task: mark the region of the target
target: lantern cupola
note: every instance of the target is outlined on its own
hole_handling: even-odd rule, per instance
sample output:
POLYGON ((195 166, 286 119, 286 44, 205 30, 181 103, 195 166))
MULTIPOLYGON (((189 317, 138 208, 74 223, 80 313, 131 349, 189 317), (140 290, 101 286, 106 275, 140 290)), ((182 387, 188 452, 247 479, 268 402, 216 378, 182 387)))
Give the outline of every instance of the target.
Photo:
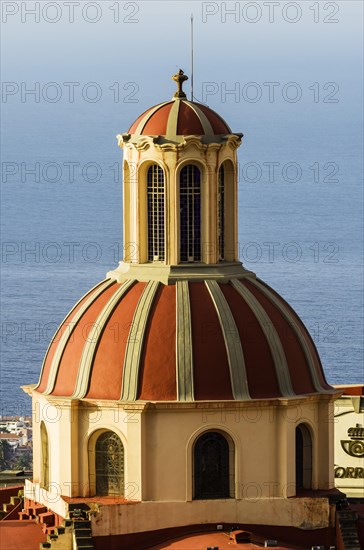
POLYGON ((227 123, 214 111, 205 105, 187 100, 182 84, 189 78, 181 70, 171 77, 177 83, 177 89, 172 99, 149 108, 131 125, 127 133, 117 136, 119 145, 124 151, 123 175, 124 235, 124 258, 117 271, 124 276, 130 269, 139 280, 156 278, 165 283, 190 273, 198 277, 204 267, 203 276, 219 273, 222 277, 242 270, 237 251, 237 161, 236 149, 241 145, 242 133, 233 133, 227 123))

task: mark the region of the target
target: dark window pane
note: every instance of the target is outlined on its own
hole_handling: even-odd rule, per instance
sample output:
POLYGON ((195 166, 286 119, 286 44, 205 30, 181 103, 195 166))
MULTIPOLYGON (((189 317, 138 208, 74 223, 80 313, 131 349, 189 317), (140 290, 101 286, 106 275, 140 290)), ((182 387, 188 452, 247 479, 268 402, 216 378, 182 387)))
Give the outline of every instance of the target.
POLYGON ((194 499, 208 499, 227 498, 230 496, 229 487, 229 446, 227 441, 221 434, 214 432, 207 432, 198 438, 194 448, 194 470, 195 492, 194 499))
POLYGON ((164 189, 164 173, 160 166, 155 164, 149 167, 147 175, 147 198, 148 220, 148 261, 164 261, 165 257, 165 222, 164 189))
POLYGON ((187 262, 201 261, 201 184, 200 180, 201 176, 200 171, 196 165, 187 165, 181 170, 180 177, 180 261, 187 262))

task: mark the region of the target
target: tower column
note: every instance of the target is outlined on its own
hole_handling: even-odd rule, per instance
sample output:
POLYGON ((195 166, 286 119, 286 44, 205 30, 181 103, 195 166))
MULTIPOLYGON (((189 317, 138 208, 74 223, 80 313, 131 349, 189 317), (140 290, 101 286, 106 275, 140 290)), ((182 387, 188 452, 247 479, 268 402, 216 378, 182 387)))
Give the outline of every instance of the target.
POLYGON ((287 498, 295 495, 296 491, 295 476, 295 459, 292 459, 292 449, 294 449, 294 428, 288 420, 290 413, 288 403, 282 403, 282 405, 276 408, 275 418, 277 433, 277 480, 279 484, 278 493, 285 498, 287 498))
POLYGON ((178 196, 179 184, 176 172, 177 155, 177 151, 166 151, 163 155, 163 162, 166 167, 165 182, 165 217, 166 215, 165 224, 167 229, 166 234, 166 256, 165 260, 167 264, 178 264, 179 248, 178 229, 179 221, 178 217, 179 211, 179 198, 178 196))
POLYGON ((145 438, 144 431, 145 420, 144 405, 130 405, 124 408, 127 413, 126 421, 127 425, 127 457, 125 482, 125 498, 132 500, 143 500, 145 491, 143 488, 143 459, 147 459, 148 455, 148 450, 145 446, 144 439, 145 438))
POLYGON ((217 168, 218 164, 218 152, 221 146, 214 144, 210 144, 206 153, 206 172, 204 198, 204 203, 203 207, 205 212, 203 234, 205 237, 203 244, 203 261, 208 264, 218 263, 217 223, 217 198, 218 172, 217 168))
MULTIPOLYGON (((71 497, 80 495, 79 478, 79 441, 78 418, 78 401, 72 399, 70 402, 60 407, 61 417, 59 423, 59 434, 58 441, 61 445, 57 455, 59 458, 59 470, 60 488, 62 493, 71 497)), ((51 449, 52 457, 54 456, 53 449, 51 449)))

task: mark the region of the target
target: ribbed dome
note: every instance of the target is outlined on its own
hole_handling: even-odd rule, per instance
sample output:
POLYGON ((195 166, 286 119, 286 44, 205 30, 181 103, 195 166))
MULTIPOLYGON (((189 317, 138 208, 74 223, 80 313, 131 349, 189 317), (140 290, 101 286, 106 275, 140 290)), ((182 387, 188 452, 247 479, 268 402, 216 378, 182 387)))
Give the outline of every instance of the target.
POLYGON ((65 397, 129 401, 139 400, 156 401, 239 400, 274 398, 332 391, 325 379, 317 351, 303 323, 289 305, 267 285, 252 275, 222 284, 212 279, 198 282, 178 281, 174 284, 165 285, 157 281, 143 282, 129 280, 119 283, 112 279, 105 280, 88 292, 74 307, 59 328, 46 354, 37 391, 46 394, 65 397))
POLYGON ((194 135, 203 136, 228 135, 232 133, 228 125, 216 112, 204 105, 189 101, 185 99, 174 98, 173 100, 158 104, 150 108, 139 116, 135 122, 129 127, 128 134, 137 135, 164 136, 169 139, 178 136, 194 135))

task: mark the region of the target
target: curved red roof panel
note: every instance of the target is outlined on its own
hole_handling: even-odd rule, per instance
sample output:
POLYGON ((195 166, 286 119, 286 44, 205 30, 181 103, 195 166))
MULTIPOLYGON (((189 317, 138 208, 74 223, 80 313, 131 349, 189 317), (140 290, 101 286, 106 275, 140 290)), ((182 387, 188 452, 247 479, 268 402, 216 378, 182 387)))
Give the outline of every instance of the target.
POLYGON ((193 135, 204 136, 223 135, 232 134, 231 130, 226 122, 215 111, 204 105, 184 99, 176 99, 153 106, 140 115, 130 127, 128 131, 129 134, 144 136, 163 136, 167 137, 193 135))
POLYGON ((176 368, 176 298, 175 285, 163 286, 159 287, 157 295, 155 298, 146 329, 143 346, 143 355, 139 375, 138 399, 145 400, 151 400, 172 401, 177 399, 176 368))
POLYGON ((85 295, 65 319, 49 349, 37 391, 57 396, 93 399, 139 401, 189 401, 280 398, 333 391, 326 381, 314 343, 299 317, 282 298, 267 285, 251 276, 240 279, 232 279, 226 284, 208 281, 179 281, 175 284, 164 285, 155 281, 143 282, 129 280, 119 283, 107 280, 85 295))

